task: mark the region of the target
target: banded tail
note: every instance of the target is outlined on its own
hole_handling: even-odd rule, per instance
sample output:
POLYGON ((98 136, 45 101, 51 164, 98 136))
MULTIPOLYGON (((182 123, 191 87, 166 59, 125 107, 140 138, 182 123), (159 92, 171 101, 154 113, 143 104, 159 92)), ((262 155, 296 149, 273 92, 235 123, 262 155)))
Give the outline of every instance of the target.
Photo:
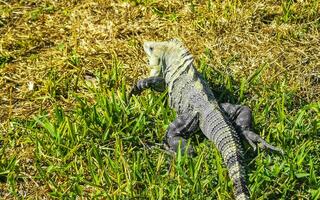
POLYGON ((200 126, 201 129, 206 136, 212 141, 213 141, 220 152, 223 158, 225 164, 228 170, 229 176, 233 183, 235 199, 238 200, 249 200, 249 193, 246 184, 244 174, 244 170, 242 164, 242 151, 239 143, 239 139, 237 134, 233 127, 227 123, 225 117, 220 110, 216 109, 208 109, 205 113, 203 117, 206 120, 202 120, 203 123, 200 126))

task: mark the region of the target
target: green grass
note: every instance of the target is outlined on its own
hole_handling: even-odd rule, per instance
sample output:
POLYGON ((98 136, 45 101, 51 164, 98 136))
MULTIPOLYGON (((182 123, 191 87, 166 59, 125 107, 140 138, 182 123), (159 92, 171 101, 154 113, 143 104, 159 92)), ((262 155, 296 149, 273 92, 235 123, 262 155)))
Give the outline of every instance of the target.
POLYGON ((163 40, 175 37, 180 37, 195 56, 195 65, 210 84, 220 102, 231 102, 250 106, 253 112, 255 130, 270 143, 283 149, 284 155, 261 151, 255 152, 244 142, 247 182, 253 199, 320 199, 320 141, 319 28, 319 1, 258 1, 247 2, 235 1, 209 1, 184 4, 178 1, 160 2, 152 1, 98 2, 85 0, 80 3, 65 1, 46 1, 34 0, 24 1, 0 2, 0 199, 74 199, 78 198, 117 199, 233 199, 232 186, 219 153, 212 143, 202 137, 200 131, 189 140, 196 148, 197 156, 192 158, 179 154, 173 157, 160 147, 168 126, 175 117, 174 111, 169 108, 166 93, 147 91, 128 100, 127 93, 134 82, 147 73, 146 59, 141 44, 144 40, 163 40))

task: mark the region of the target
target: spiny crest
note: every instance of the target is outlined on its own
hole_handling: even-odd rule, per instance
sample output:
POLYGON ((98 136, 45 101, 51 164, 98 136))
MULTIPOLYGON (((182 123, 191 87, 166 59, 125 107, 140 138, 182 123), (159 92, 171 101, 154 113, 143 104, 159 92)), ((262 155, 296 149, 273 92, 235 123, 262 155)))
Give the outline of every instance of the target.
POLYGON ((172 43, 175 48, 187 51, 187 50, 182 41, 176 38, 174 38, 167 41, 167 43, 168 41, 171 45, 172 43))
POLYGON ((176 60, 177 59, 181 61, 182 60, 188 59, 189 60, 193 60, 193 56, 185 46, 181 40, 175 38, 167 41, 166 42, 168 45, 167 51, 167 55, 171 55, 168 57, 170 57, 176 60))

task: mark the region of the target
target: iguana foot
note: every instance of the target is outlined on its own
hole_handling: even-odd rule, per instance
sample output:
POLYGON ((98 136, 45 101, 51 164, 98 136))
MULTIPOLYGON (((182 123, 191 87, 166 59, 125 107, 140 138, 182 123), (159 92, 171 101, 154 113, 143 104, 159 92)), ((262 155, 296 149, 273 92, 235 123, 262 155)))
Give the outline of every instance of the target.
POLYGON ((177 137, 172 140, 176 140, 174 141, 170 141, 172 142, 171 145, 170 147, 166 141, 163 142, 165 150, 170 154, 175 155, 176 155, 179 149, 179 143, 181 140, 180 151, 182 155, 186 154, 192 157, 196 156, 196 152, 195 152, 193 147, 190 143, 190 145, 187 145, 187 141, 183 138, 179 138, 177 137), (173 143, 175 143, 173 146, 172 144, 173 143))
POLYGON ((283 154, 283 151, 279 148, 273 146, 269 144, 257 134, 250 130, 252 127, 252 113, 251 109, 247 106, 238 105, 227 103, 222 103, 220 105, 222 109, 228 116, 231 121, 234 122, 238 132, 242 134, 246 139, 251 146, 252 146, 255 152, 257 144, 259 142, 258 147, 259 146, 263 149, 270 149, 270 150, 279 152, 283 154))
POLYGON ((133 95, 138 95, 144 90, 148 88, 150 88, 156 91, 161 92, 165 90, 165 81, 162 77, 158 77, 154 76, 156 77, 151 77, 139 80, 131 89, 128 96, 130 97, 133 95))
POLYGON ((243 130, 242 133, 251 146, 252 146, 255 152, 257 144, 259 146, 263 149, 271 149, 269 150, 280 152, 282 154, 284 154, 283 150, 277 147, 273 146, 269 144, 257 134, 249 130, 243 130))

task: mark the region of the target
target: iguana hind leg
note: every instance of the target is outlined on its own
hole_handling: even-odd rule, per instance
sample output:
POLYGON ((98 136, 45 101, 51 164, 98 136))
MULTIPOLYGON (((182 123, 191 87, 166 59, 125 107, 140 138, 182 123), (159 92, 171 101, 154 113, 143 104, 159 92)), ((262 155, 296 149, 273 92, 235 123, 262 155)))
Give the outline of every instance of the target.
POLYGON ((180 148, 182 153, 185 153, 187 148, 187 153, 190 155, 194 155, 195 153, 192 146, 190 145, 187 147, 187 141, 184 137, 188 136, 191 133, 195 131, 198 127, 199 120, 198 118, 198 114, 196 113, 184 113, 186 114, 179 115, 168 127, 164 142, 167 147, 169 151, 177 152, 178 150, 179 144, 181 140, 181 143, 180 148))
POLYGON ((252 131, 251 132, 252 126, 252 113, 250 108, 246 106, 238 105, 227 103, 221 103, 220 105, 223 110, 227 113, 230 119, 234 122, 237 127, 236 127, 241 134, 245 137, 248 142, 253 148, 255 151, 256 149, 256 144, 258 144, 261 148, 265 149, 269 149, 275 151, 279 151, 277 152, 283 153, 283 151, 279 148, 273 146, 269 144, 257 134, 252 131))
POLYGON ((139 80, 132 88, 129 94, 129 96, 133 95, 134 94, 136 95, 141 93, 144 90, 148 88, 150 88, 156 91, 161 92, 165 90, 165 81, 162 77, 154 76, 155 77, 151 77, 139 80))

